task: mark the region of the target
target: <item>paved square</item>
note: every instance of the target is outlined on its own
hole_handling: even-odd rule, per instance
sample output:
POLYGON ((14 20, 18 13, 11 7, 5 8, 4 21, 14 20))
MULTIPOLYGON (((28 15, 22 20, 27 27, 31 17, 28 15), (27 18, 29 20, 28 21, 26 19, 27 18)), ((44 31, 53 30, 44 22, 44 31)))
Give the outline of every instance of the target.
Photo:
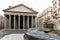
POLYGON ((1 39, 0 40, 24 40, 24 34, 9 34, 11 35, 7 35, 5 36, 1 39))

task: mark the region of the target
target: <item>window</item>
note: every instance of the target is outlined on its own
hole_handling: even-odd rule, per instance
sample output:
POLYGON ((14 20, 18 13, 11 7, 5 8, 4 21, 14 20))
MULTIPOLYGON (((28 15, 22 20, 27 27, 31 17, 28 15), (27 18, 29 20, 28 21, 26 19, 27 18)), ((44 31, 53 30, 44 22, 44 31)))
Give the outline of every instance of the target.
POLYGON ((53 6, 56 8, 57 3, 55 2, 54 1, 53 6))
POLYGON ((56 4, 53 4, 54 8, 56 8, 56 4))

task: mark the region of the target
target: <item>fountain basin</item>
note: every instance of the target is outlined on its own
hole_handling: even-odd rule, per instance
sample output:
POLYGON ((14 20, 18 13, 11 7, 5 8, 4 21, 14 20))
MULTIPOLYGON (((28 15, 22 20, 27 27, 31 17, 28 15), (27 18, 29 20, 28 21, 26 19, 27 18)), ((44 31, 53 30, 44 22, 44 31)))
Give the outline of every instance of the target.
POLYGON ((33 31, 33 29, 29 29, 26 33, 25 31, 24 39, 25 37, 25 40, 60 40, 60 36, 56 35, 49 35, 41 31, 38 31, 34 29, 33 31))

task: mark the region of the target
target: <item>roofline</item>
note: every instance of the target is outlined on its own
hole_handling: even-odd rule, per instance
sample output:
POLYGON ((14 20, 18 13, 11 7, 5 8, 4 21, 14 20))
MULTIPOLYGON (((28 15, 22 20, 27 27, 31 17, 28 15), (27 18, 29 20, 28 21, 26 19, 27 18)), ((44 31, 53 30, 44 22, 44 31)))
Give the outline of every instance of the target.
POLYGON ((10 9, 23 5, 25 7, 37 13, 38 13, 38 12, 30 8, 23 4, 19 4, 19 5, 14 6, 3 10, 4 12, 10 9))
POLYGON ((5 12, 9 12, 20 13, 33 13, 34 15, 34 13, 38 14, 35 12, 26 12, 14 11, 3 11, 5 12))

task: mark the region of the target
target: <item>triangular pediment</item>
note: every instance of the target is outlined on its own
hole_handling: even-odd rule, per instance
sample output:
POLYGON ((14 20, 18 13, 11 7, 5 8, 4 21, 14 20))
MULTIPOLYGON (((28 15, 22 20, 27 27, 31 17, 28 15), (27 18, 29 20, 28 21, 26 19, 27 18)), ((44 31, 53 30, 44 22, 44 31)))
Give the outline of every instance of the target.
POLYGON ((35 11, 30 8, 29 8, 26 6, 22 4, 18 5, 15 5, 17 6, 11 7, 10 8, 3 10, 6 11, 11 11, 22 12, 37 12, 35 11))

